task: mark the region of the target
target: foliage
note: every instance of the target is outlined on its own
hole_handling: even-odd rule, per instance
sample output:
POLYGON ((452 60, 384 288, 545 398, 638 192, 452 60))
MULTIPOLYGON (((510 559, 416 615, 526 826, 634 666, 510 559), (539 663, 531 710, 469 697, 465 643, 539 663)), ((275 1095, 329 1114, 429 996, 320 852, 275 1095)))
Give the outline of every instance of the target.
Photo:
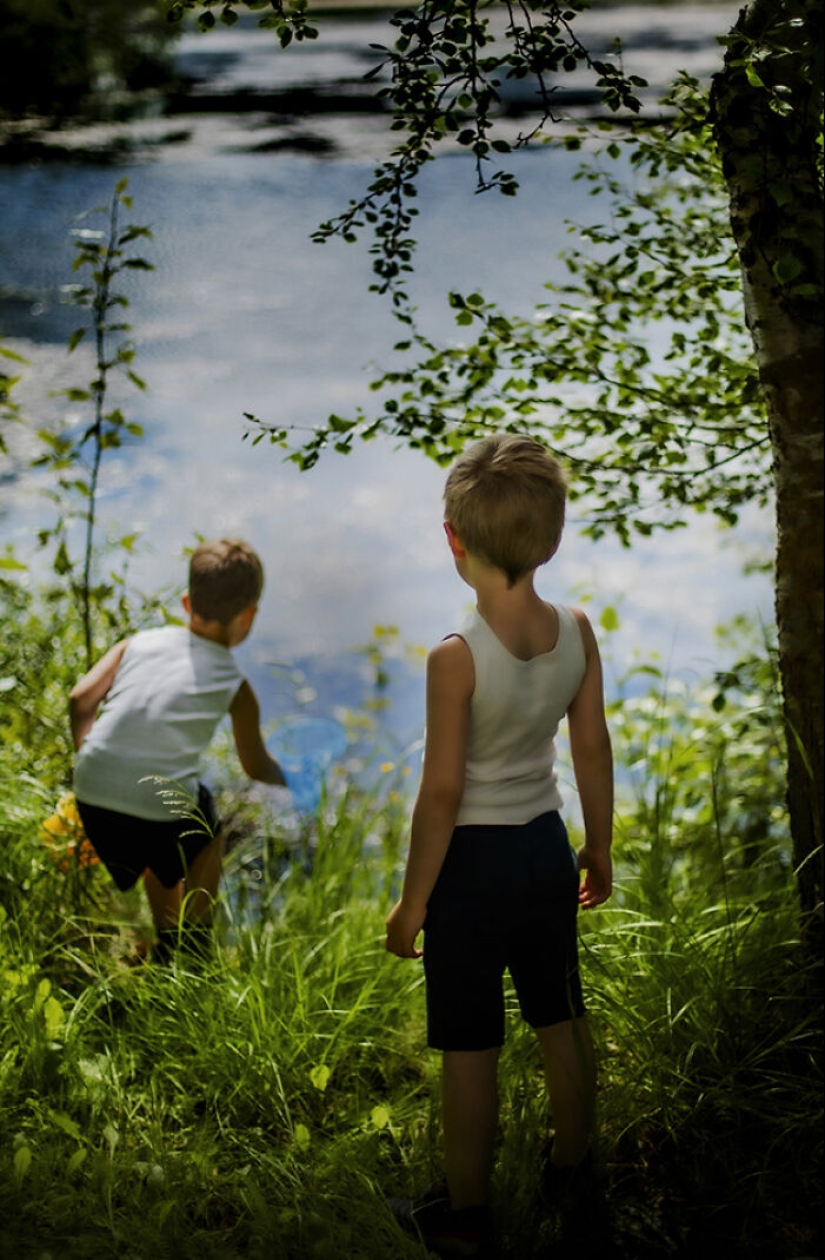
MULTIPOLYGON (((385 954, 382 921, 396 891, 405 836, 406 804, 351 788, 319 815, 309 863, 292 851, 288 828, 253 825, 228 860, 218 952, 202 973, 181 960, 167 970, 137 965, 133 923, 146 924, 140 903, 117 894, 99 866, 62 871, 40 834, 65 781, 66 762, 49 764, 46 734, 25 766, 43 778, 6 773, 19 764, 22 744, 0 739, 0 763, 9 787, 0 806, 0 837, 6 856, 0 891, 0 1103, 7 1121, 0 1149, 0 1246, 12 1255, 44 1247, 69 1259, 130 1250, 162 1255, 409 1258, 421 1252, 397 1232, 381 1201, 384 1193, 409 1193, 438 1170, 436 1057, 423 1054, 424 1006, 420 969, 385 954)), ((646 696, 631 681, 613 716, 622 783, 616 902, 581 923, 584 964, 602 1066, 599 1158, 608 1175, 613 1254, 625 1258, 695 1255, 703 1242, 725 1240, 730 1256, 784 1260, 816 1249, 821 1168, 816 1036, 805 957, 797 938, 768 666, 749 648, 737 669, 688 697, 656 680, 646 696), (767 828, 748 830, 768 801, 772 808, 767 828)), ((532 1260, 558 1240, 559 1222, 536 1209, 534 1165, 545 1121, 539 1057, 531 1032, 512 1018, 502 1065, 502 1128, 494 1190, 506 1256, 532 1260)), ((46 698, 51 684, 57 661, 40 663, 46 698)))
MULTIPOLYGON (((93 610, 111 612, 113 588, 108 583, 93 584, 93 570, 96 548, 95 530, 99 479, 104 451, 120 448, 129 437, 142 437, 142 426, 128 419, 118 405, 107 410, 113 372, 123 374, 137 389, 145 390, 145 383, 132 367, 136 353, 132 342, 124 336, 131 327, 116 315, 129 305, 127 297, 112 288, 118 277, 129 270, 152 270, 152 265, 144 259, 126 253, 133 241, 152 237, 148 227, 133 224, 121 225, 121 210, 131 208, 131 199, 126 193, 127 179, 118 182, 109 207, 87 212, 80 220, 102 213, 107 215, 107 230, 84 227, 74 229, 76 252, 73 269, 89 268, 91 285, 72 285, 72 302, 90 310, 95 349, 95 375, 86 388, 71 387, 62 391, 70 402, 90 406, 92 421, 78 429, 75 423, 56 432, 41 428, 37 434, 45 451, 31 465, 58 474, 55 488, 47 492, 58 512, 56 524, 39 532, 39 545, 56 544, 53 568, 58 577, 67 580, 79 610, 85 640, 87 669, 92 665, 94 635, 93 610), (72 557, 71 529, 80 504, 85 536, 80 556, 72 557)), ((69 336, 68 351, 71 355, 90 329, 81 326, 69 336)), ((126 535, 117 544, 128 558, 138 535, 126 535)), ((119 621, 125 620, 126 606, 121 600, 119 621)))
MULTIPOLYGON (((390 294, 396 317, 411 324, 412 312, 404 281, 411 270, 415 241, 411 234, 415 215, 416 179, 441 142, 449 137, 474 155, 478 191, 494 188, 506 196, 515 194, 518 184, 511 173, 491 168, 493 159, 511 151, 512 143, 493 134, 500 109, 502 80, 535 78, 542 121, 516 142, 515 148, 526 144, 546 120, 553 118, 553 75, 587 67, 606 109, 639 111, 636 88, 645 86, 643 79, 625 75, 617 62, 595 58, 574 34, 574 19, 584 5, 578 0, 563 6, 530 0, 500 5, 494 0, 424 0, 417 8, 396 12, 389 20, 398 33, 392 46, 372 45, 382 59, 364 78, 383 82, 375 96, 388 102, 392 112, 391 129, 404 135, 387 160, 376 169, 365 194, 338 217, 320 226, 314 237, 321 242, 336 234, 351 242, 365 226, 373 232, 374 291, 390 294)), ((307 0, 271 0, 272 12, 260 19, 260 26, 274 28, 283 48, 295 39, 318 37, 318 28, 307 25, 307 0)), ((233 0, 210 0, 199 20, 204 30, 216 25, 210 8, 220 6, 222 22, 235 22, 240 5, 233 0)), ((179 21, 187 10, 201 7, 200 0, 169 0, 169 17, 179 21)), ((264 0, 242 0, 242 7, 253 10, 269 7, 264 0)))
POLYGON ((678 898, 697 900, 727 896, 771 897, 791 876, 783 782, 786 761, 775 650, 772 644, 751 644, 748 623, 738 620, 720 632, 720 638, 749 649, 704 687, 663 679, 654 665, 631 671, 608 706, 608 719, 627 777, 621 815, 623 833, 637 836, 632 861, 645 885, 640 899, 649 907, 678 898), (642 695, 634 694, 640 680, 653 676, 659 681, 642 695))
POLYGON ((78 111, 103 84, 135 90, 156 86, 169 76, 166 51, 172 32, 165 21, 161 0, 143 0, 125 5, 118 0, 0 0, 0 39, 3 49, 3 73, 0 77, 0 111, 16 116, 32 112, 64 118, 78 111))
MULTIPOLYGON (((19 406, 13 396, 12 391, 20 379, 20 375, 13 376, 5 370, 0 370, 0 422, 8 423, 21 420, 19 406)), ((0 343, 0 359, 4 360, 3 368, 10 367, 14 364, 25 365, 25 359, 0 343)), ((2 431, 0 429, 0 455, 7 455, 8 449, 2 431)))
POLYGON ((14 580, 0 576, 0 615, 5 626, 14 627, 14 633, 4 634, 0 646, 0 691, 3 699, 0 734, 4 773, 8 774, 10 783, 19 777, 22 782, 41 784, 44 791, 55 798, 68 778, 72 755, 67 719, 67 695, 82 669, 82 646, 79 627, 71 616, 63 590, 44 592, 42 600, 14 580))
MULTIPOLYGON (((649 534, 654 527, 685 525, 685 507, 711 511, 730 524, 747 501, 764 504, 769 493, 768 440, 762 396, 738 296, 741 282, 734 247, 726 231, 726 191, 718 163, 713 160, 706 103, 696 82, 684 77, 664 103, 674 116, 669 125, 617 135, 581 168, 578 176, 595 192, 608 194, 609 213, 603 222, 574 228, 581 244, 563 254, 570 278, 566 283, 546 284, 551 298, 529 317, 507 315, 477 293, 449 295, 459 328, 479 330, 472 342, 438 347, 417 330, 396 349, 418 354, 410 366, 385 372, 372 386, 384 396, 377 416, 330 417, 291 458, 309 468, 326 448, 347 453, 355 440, 387 431, 445 464, 474 436, 503 429, 536 432, 571 466, 571 497, 586 499, 589 531, 595 538, 612 528, 626 544, 634 533, 649 534)), ((254 441, 267 433, 272 441, 286 446, 291 435, 259 423, 254 441)))

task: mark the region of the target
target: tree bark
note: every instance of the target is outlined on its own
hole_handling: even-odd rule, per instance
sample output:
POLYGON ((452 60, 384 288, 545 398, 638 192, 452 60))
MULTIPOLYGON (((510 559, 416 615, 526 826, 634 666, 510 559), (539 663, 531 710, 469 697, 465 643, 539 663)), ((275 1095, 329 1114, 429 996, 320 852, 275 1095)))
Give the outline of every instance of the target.
POLYGON ((787 801, 802 912, 821 923, 823 892, 823 513, 823 199, 816 147, 821 134, 822 85, 821 68, 822 11, 821 0, 756 0, 743 10, 729 38, 724 70, 714 79, 713 100, 715 134, 730 195, 731 222, 741 264, 746 317, 752 335, 769 415, 777 516, 776 603, 780 666, 788 756, 787 801))

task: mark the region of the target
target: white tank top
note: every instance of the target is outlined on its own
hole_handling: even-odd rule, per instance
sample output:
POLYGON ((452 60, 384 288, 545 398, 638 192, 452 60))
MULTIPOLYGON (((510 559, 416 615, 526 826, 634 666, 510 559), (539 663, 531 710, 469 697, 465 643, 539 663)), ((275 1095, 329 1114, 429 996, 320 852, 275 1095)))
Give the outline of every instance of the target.
POLYGON ((113 684, 90 731, 76 756, 74 780, 75 795, 83 802, 150 820, 168 820, 175 815, 158 793, 174 785, 196 800, 199 760, 244 679, 229 649, 195 634, 185 627, 163 627, 139 632, 128 641, 113 684), (140 782, 148 776, 159 776, 170 783, 140 782))
POLYGON ((456 825, 478 824, 482 825, 523 824, 545 812, 559 809, 562 803, 554 767, 556 730, 584 679, 586 664, 584 647, 578 623, 571 608, 556 606, 559 624, 556 647, 525 662, 511 654, 475 609, 459 634, 472 652, 475 671, 475 687, 472 697, 464 792, 456 825))

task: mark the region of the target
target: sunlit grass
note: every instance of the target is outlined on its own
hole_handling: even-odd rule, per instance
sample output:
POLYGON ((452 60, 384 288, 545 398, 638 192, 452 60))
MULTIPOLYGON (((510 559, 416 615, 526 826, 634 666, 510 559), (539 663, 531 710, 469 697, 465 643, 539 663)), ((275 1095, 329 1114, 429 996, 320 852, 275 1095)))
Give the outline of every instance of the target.
MULTIPOLYGON (((382 1196, 415 1191, 439 1173, 438 1057, 426 1050, 422 968, 385 954, 382 926, 398 886, 406 839, 406 805, 384 773, 380 794, 351 788, 326 800, 317 821, 302 830, 248 810, 229 857, 214 957, 197 971, 182 958, 166 969, 137 964, 137 945, 151 935, 140 893, 117 896, 101 867, 66 861, 42 835, 68 779, 57 724, 0 744, 4 783, 0 811, 0 1256, 73 1259, 160 1257, 398 1260, 423 1254, 395 1228, 382 1196)), ((749 757, 736 722, 704 702, 675 695, 624 704, 616 752, 633 763, 637 791, 621 801, 617 845, 617 891, 610 905, 581 918, 582 965, 600 1061, 597 1158, 607 1180, 613 1252, 625 1260, 698 1255, 724 1245, 727 1256, 787 1260, 816 1254, 821 1200, 821 1096, 816 960, 802 942, 786 835, 775 807, 782 795, 771 723, 748 725, 749 757)), ((493 1194, 505 1257, 532 1260, 568 1245, 536 1196, 538 1154, 548 1121, 537 1046, 508 995, 511 1011, 501 1073, 501 1121, 493 1194)))

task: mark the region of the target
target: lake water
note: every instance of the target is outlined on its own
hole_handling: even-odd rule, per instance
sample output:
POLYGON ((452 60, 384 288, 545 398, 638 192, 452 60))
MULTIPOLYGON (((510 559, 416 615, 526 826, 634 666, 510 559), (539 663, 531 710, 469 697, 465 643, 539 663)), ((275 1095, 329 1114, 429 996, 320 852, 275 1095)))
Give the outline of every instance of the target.
MULTIPOLYGON (((262 553, 268 582, 253 638, 241 650, 268 719, 303 706, 322 715, 359 702, 369 689, 369 667, 354 650, 370 641, 375 624, 397 625, 402 643, 429 645, 456 626, 469 600, 451 565, 441 529, 442 472, 419 455, 380 440, 301 474, 270 447, 242 441, 245 410, 279 424, 312 425, 332 411, 346 414, 369 401, 370 365, 389 365, 399 332, 382 301, 367 291, 371 273, 365 245, 310 244, 310 231, 360 192, 387 143, 383 118, 340 113, 285 123, 254 115, 186 116, 188 139, 112 169, 73 161, 0 168, 2 247, 0 334, 32 363, 19 393, 28 414, 51 423, 59 409, 50 389, 88 380, 90 363, 83 346, 67 361, 64 338, 79 321, 60 301, 61 286, 72 280, 69 230, 77 213, 108 201, 117 178, 128 175, 135 222, 150 224, 155 238, 144 250, 157 269, 129 283, 130 318, 148 393, 127 395, 128 414, 146 428, 144 441, 105 457, 101 503, 104 530, 143 533, 130 578, 144 590, 184 580, 183 550, 197 534, 242 534, 262 553), (251 152, 261 138, 284 130, 323 137, 328 155, 251 152), (271 665, 275 662, 302 668, 299 683, 271 665)), ((739 612, 772 620, 769 579, 742 575, 743 559, 771 543, 772 522, 754 512, 737 532, 720 533, 710 521, 695 517, 689 529, 640 542, 627 552, 609 539, 594 545, 577 536, 575 509, 560 554, 539 578, 541 593, 560 601, 617 606, 623 623, 607 644, 609 688, 630 663, 657 659, 671 675, 706 678, 717 655, 713 628, 739 612)), ((513 159, 522 190, 516 199, 473 195, 473 169, 467 158, 450 154, 431 164, 422 182, 418 269, 412 292, 428 332, 458 336, 444 299, 449 288, 474 289, 524 313, 542 299, 541 283, 558 273, 556 255, 568 242, 564 220, 596 216, 593 205, 573 178, 578 156, 539 149, 513 159)), ((363 43, 376 37, 379 18, 331 22, 318 44, 282 55, 254 28, 186 37, 180 55, 214 87, 289 85, 290 79, 321 84, 364 73, 363 43)), ((584 15, 592 31, 622 29, 641 72, 662 81, 679 64, 708 74, 721 55, 713 40, 735 17, 734 5, 609 10, 584 15)), ((35 529, 50 517, 21 468, 26 441, 19 438, 18 458, 4 477, 0 538, 36 567, 35 529)), ((420 731, 423 707, 421 675, 400 661, 395 670, 391 728, 401 743, 420 731)), ((173 129, 169 118, 132 123, 130 133, 157 137, 173 129)))

